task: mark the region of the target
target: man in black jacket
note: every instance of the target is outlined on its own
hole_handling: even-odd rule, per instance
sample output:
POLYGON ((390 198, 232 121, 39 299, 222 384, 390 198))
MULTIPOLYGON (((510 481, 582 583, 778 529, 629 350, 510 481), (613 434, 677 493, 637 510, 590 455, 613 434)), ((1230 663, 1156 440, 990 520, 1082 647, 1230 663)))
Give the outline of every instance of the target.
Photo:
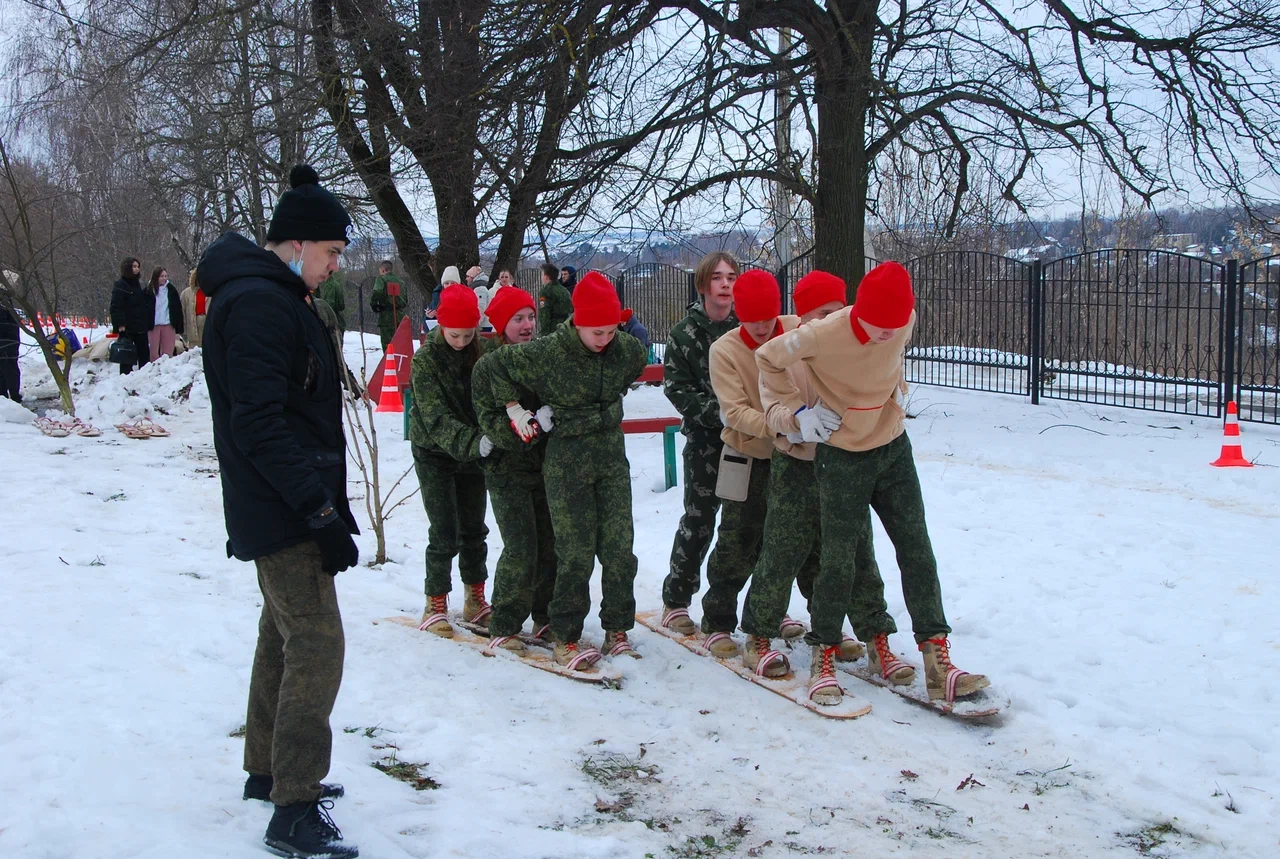
POLYGON ((328 799, 343 795, 341 786, 320 783, 329 769, 332 740, 329 718, 340 685, 344 654, 344 637, 333 577, 359 561, 352 534, 359 532, 348 505, 339 362, 329 333, 306 298, 337 268, 351 222, 339 201, 319 185, 315 170, 300 164, 290 174, 291 189, 282 195, 273 216, 264 249, 233 232, 222 236, 208 248, 197 268, 197 280, 211 300, 204 334, 203 361, 211 400, 215 447, 219 458, 229 554, 256 564, 263 605, 249 693, 245 751, 245 799, 270 799, 276 806, 264 840, 278 855, 355 857, 358 849, 346 844, 327 813, 328 799))
POLYGON ((149 362, 150 348, 147 335, 154 326, 155 308, 155 298, 140 282, 140 260, 130 257, 123 260, 120 266, 120 277, 113 286, 109 309, 112 328, 121 339, 126 338, 132 341, 136 351, 135 360, 131 363, 121 363, 120 374, 128 374, 135 366, 140 368, 149 362))
POLYGON ((0 281, 0 396, 6 396, 17 402, 21 402, 19 356, 20 332, 17 317, 9 305, 10 301, 7 297, 5 285, 0 281))

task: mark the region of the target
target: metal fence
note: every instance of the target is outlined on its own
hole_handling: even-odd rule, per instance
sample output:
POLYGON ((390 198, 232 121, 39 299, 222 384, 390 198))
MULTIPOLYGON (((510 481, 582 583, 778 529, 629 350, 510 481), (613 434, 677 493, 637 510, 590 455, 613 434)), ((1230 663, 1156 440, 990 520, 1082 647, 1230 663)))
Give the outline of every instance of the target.
POLYGON ((696 298, 693 272, 662 263, 642 263, 618 273, 613 279, 623 306, 634 310, 639 320, 649 330, 652 343, 659 348, 665 347, 670 330, 686 313, 687 306, 696 298))

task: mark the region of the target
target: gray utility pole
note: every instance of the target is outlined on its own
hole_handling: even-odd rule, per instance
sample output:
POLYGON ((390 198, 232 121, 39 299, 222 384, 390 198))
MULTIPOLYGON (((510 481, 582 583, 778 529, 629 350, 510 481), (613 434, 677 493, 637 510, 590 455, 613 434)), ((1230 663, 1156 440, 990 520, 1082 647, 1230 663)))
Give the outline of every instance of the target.
MULTIPOLYGON (((790 162, 790 120, 791 104, 790 81, 780 71, 775 92, 775 146, 779 170, 785 169, 790 162)), ((790 194, 783 183, 775 181, 773 215, 775 230, 774 243, 780 266, 785 265, 791 260, 792 207, 790 194)), ((785 57, 791 46, 791 35, 789 29, 780 29, 778 35, 778 54, 785 57)))

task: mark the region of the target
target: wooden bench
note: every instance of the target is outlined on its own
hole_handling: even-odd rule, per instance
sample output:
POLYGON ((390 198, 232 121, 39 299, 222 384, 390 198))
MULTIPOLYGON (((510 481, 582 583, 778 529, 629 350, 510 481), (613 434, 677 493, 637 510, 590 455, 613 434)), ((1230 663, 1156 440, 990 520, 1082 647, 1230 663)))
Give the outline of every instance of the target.
MULTIPOLYGON (((680 417, 657 417, 653 418, 623 419, 621 426, 624 434, 662 433, 663 437, 665 484, 667 489, 675 487, 678 481, 678 470, 676 464, 676 437, 681 421, 680 417)), ((638 378, 638 382, 661 382, 663 378, 663 364, 649 364, 638 378)), ((412 388, 407 385, 401 387, 404 406, 404 438, 409 440, 409 416, 412 404, 412 388)))

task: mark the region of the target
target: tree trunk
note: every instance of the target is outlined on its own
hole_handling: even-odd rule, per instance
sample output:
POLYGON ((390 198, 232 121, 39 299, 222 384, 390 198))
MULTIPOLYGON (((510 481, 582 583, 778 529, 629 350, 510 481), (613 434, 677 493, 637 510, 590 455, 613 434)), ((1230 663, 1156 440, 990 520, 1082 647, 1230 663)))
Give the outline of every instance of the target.
POLYGON ((847 299, 852 302, 865 269, 864 237, 869 171, 866 142, 872 87, 872 52, 876 5, 857 0, 832 3, 845 26, 819 55, 815 73, 815 102, 818 118, 817 162, 818 174, 814 212, 815 244, 814 267, 844 278, 848 286, 847 299))

